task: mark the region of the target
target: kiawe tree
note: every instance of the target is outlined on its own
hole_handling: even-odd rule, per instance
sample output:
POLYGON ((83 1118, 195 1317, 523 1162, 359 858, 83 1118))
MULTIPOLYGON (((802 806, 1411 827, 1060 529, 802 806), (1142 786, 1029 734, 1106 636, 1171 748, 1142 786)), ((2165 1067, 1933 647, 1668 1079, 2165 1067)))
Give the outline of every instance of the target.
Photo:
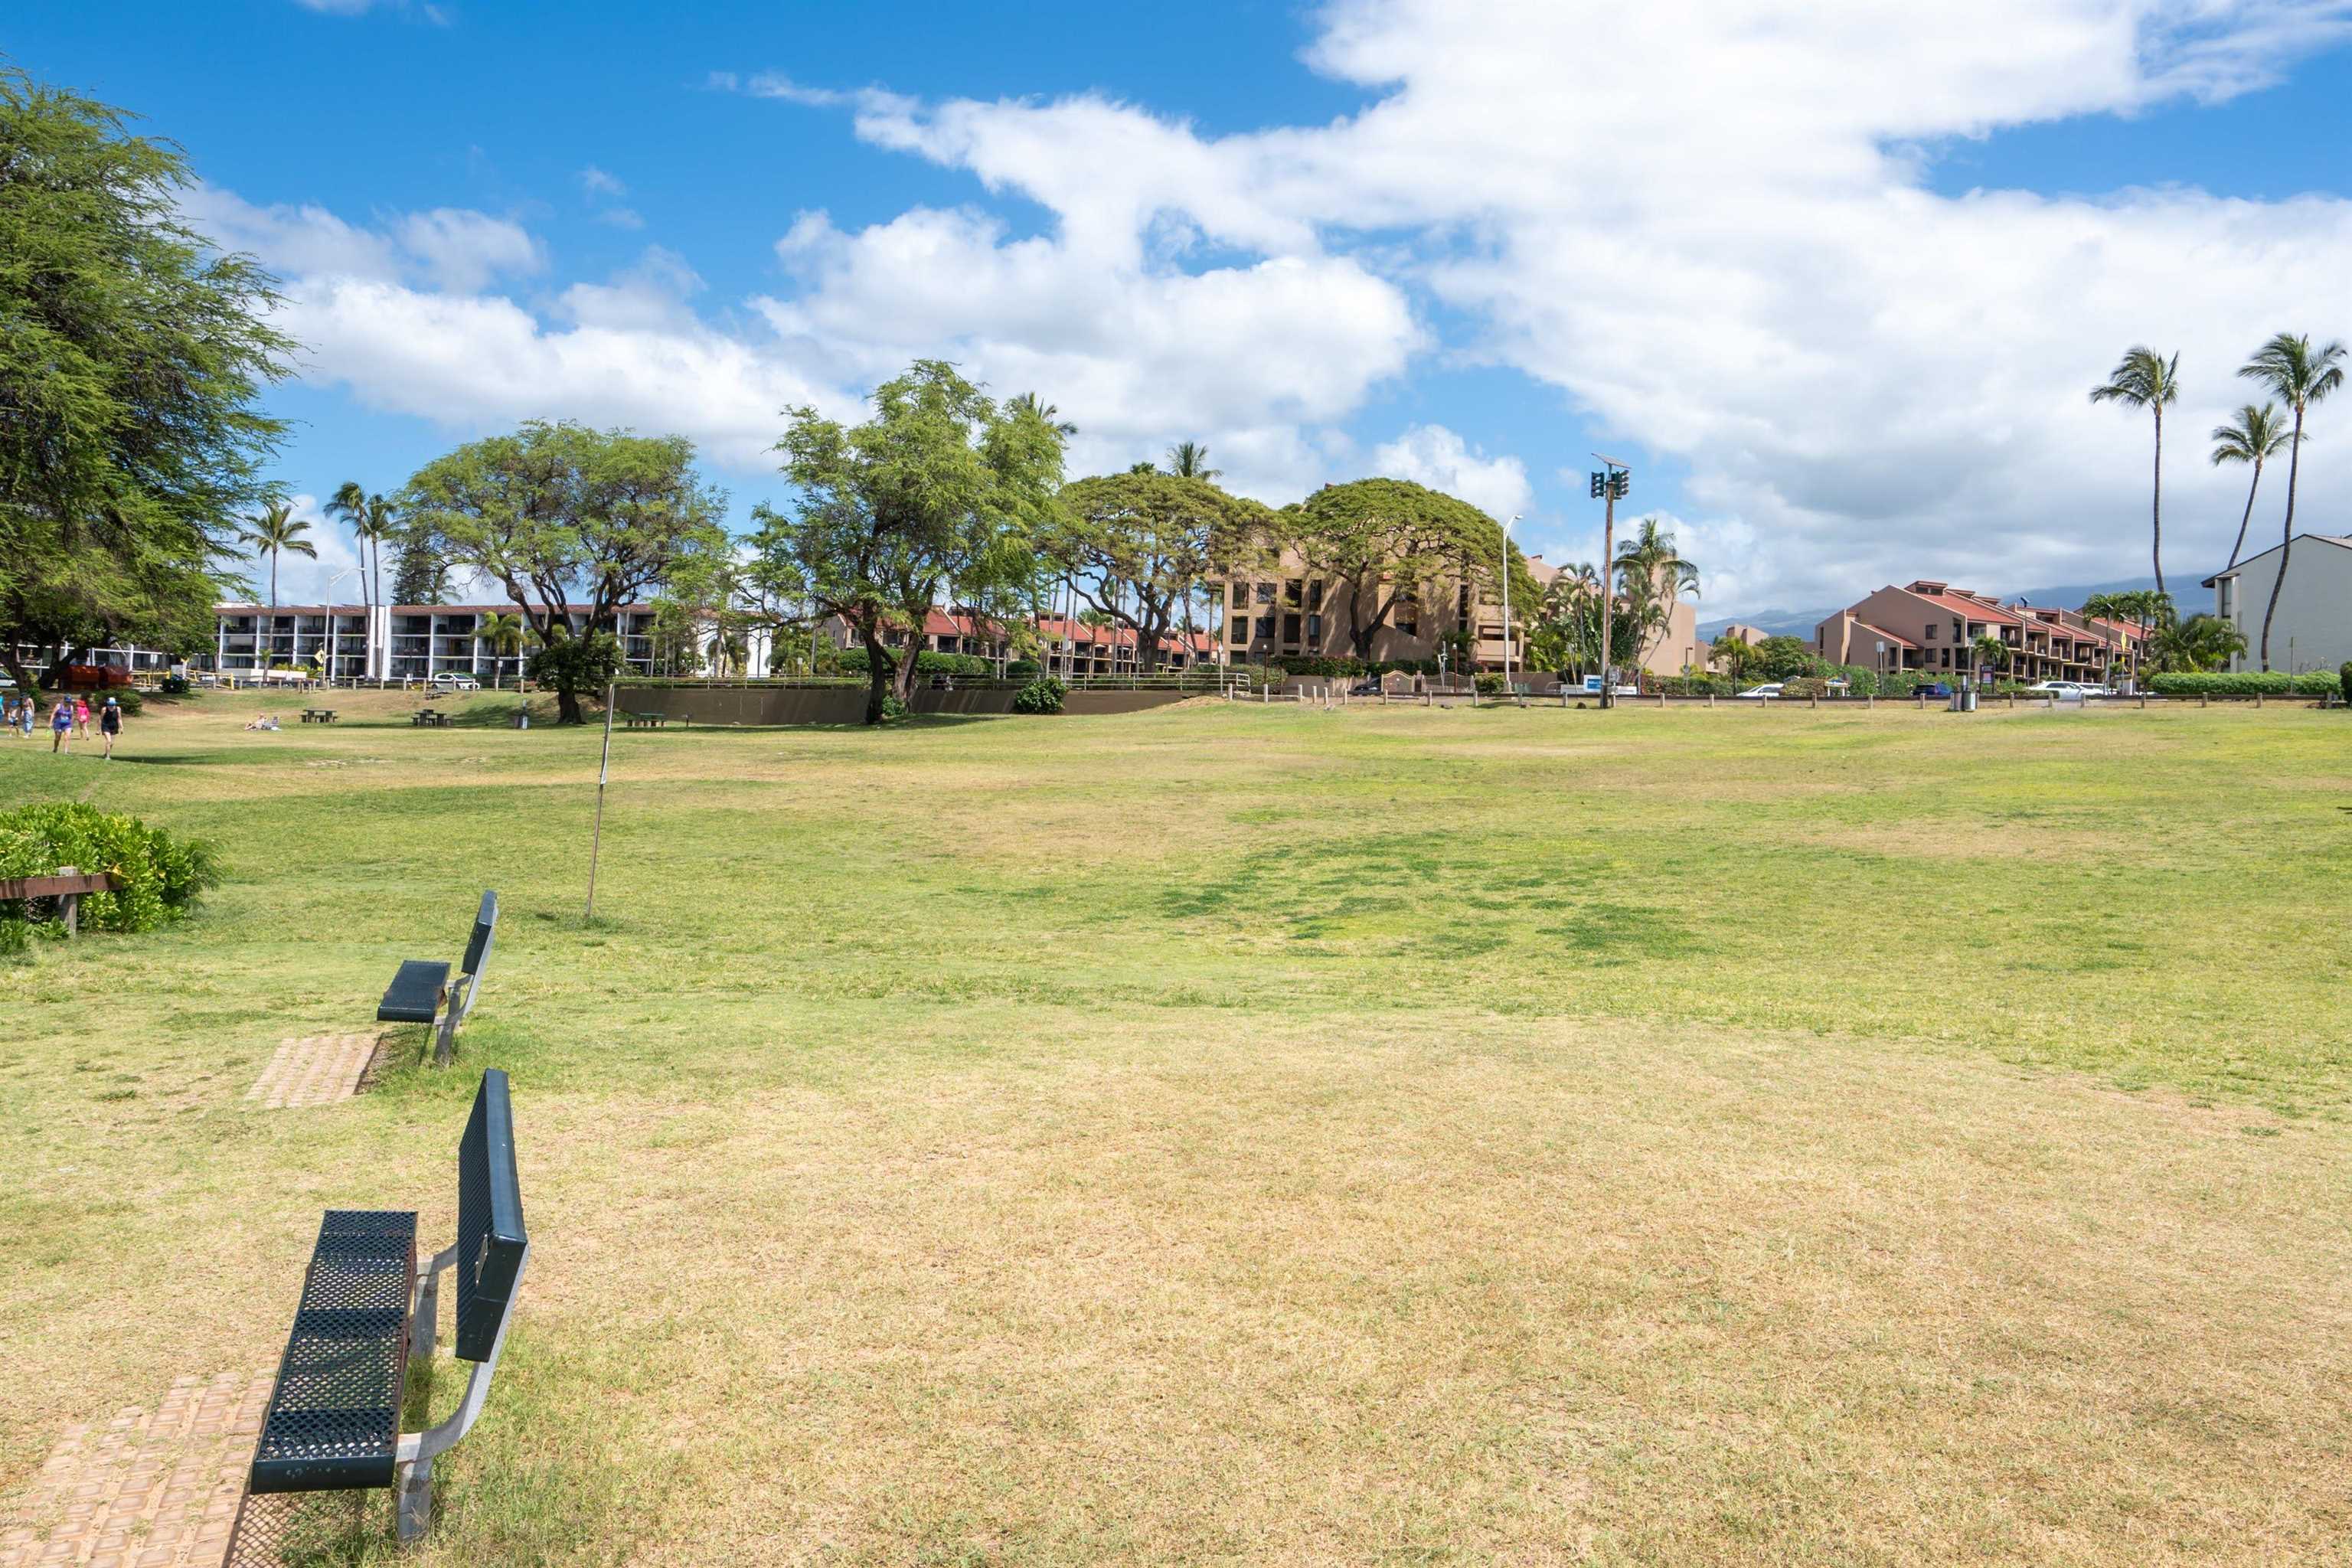
POLYGON ((1145 468, 1076 480, 1059 493, 1059 517, 1040 538, 1042 551, 1066 568, 1087 606, 1135 634, 1139 668, 1148 672, 1202 579, 1252 552, 1271 525, 1273 513, 1257 502, 1228 494, 1207 481, 1145 468))
POLYGON ((72 650, 122 638, 168 647, 187 643, 220 597, 245 590, 235 569, 240 519, 278 499, 263 473, 286 427, 257 405, 262 387, 283 377, 293 343, 266 323, 278 301, 274 279, 248 258, 223 254, 181 219, 178 193, 192 181, 186 159, 171 143, 127 134, 123 111, 0 66, 0 661, 27 688, 35 677, 17 659, 20 645, 72 650))
POLYGON ((2116 402, 2128 408, 2148 408, 2153 415, 2155 437, 2152 495, 2152 556, 2158 592, 2165 591, 2161 561, 2161 469, 2164 408, 2179 400, 2178 353, 2168 359, 2143 344, 2128 349, 2105 383, 2091 390, 2092 403, 2116 402))
POLYGON ((2290 466, 2281 556, 2265 610, 2258 655, 2263 669, 2269 670, 2272 626, 2291 556, 2301 452, 2308 407, 2323 400, 2343 385, 2346 348, 2340 342, 2330 342, 2315 350, 2308 336, 2280 332, 2263 345, 2237 374, 2262 384, 2292 411, 2294 418, 2289 447, 2290 466))
POLYGON ((499 582, 539 644, 530 664, 535 677, 555 689, 562 723, 583 721, 582 693, 597 689, 621 668, 618 613, 701 557, 726 550, 723 493, 702 483, 694 469, 694 445, 683 436, 642 437, 625 430, 600 431, 572 423, 530 422, 515 433, 467 443, 416 472, 402 494, 412 546, 499 582))
POLYGON ((947 587, 976 599, 992 586, 1027 584, 1036 576, 1036 540, 1053 525, 1065 437, 1050 409, 1031 397, 1001 407, 945 362, 925 360, 874 390, 870 419, 847 426, 804 406, 788 410, 789 425, 777 447, 797 495, 788 512, 758 506, 753 549, 767 579, 806 603, 814 617, 837 616, 866 651, 869 683, 866 722, 884 722, 891 697, 904 704, 911 696, 924 618, 947 587))

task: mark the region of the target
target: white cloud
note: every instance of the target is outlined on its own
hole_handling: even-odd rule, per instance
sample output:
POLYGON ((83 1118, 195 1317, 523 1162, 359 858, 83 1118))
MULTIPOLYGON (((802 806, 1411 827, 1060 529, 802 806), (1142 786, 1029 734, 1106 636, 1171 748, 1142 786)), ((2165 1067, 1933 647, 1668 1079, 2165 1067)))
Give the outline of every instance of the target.
POLYGON ((538 242, 517 224, 473 211, 441 208, 406 216, 397 227, 401 244, 439 288, 461 293, 478 292, 500 276, 534 274, 543 269, 546 258, 538 242))
POLYGON ((578 178, 583 189, 592 196, 621 196, 626 195, 627 186, 614 175, 593 165, 588 165, 580 172, 578 178))
POLYGON ((1443 426, 1418 425, 1410 427, 1396 439, 1374 448, 1370 467, 1379 476, 1406 479, 1460 497, 1478 507, 1499 522, 1531 510, 1534 495, 1524 463, 1515 456, 1489 458, 1443 426))
POLYGON ((473 210, 445 208, 400 216, 383 228, 362 227, 315 204, 257 206, 226 189, 201 184, 181 194, 181 206, 187 222, 225 248, 252 253, 274 269, 292 278, 349 277, 422 282, 462 292, 478 291, 500 277, 529 275, 543 270, 546 257, 539 244, 520 225, 473 210))

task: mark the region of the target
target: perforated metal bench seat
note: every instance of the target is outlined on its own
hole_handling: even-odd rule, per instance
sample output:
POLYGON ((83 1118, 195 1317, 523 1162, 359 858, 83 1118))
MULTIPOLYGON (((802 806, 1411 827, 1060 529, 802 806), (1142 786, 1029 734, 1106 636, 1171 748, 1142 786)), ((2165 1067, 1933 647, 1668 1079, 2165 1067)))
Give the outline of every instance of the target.
POLYGON ((401 1211, 328 1211, 324 1216, 250 1472, 249 1489, 263 1493, 380 1488, 393 1486, 407 1355, 409 1310, 416 1279, 416 1213, 401 1211))
POLYGON ((404 960, 381 999, 377 1016, 380 1021, 432 1025, 438 1016, 451 970, 449 963, 427 961, 404 960))

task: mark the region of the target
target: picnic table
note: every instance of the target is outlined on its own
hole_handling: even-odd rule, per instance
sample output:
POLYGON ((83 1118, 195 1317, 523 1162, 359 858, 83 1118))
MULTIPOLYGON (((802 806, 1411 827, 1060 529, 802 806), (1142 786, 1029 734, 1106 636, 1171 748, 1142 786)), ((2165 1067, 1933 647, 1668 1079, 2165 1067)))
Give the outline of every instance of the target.
POLYGON ((425 708, 417 710, 412 717, 412 727, 432 726, 436 727, 447 727, 451 721, 451 715, 431 708, 425 708))
POLYGON ((645 727, 660 728, 665 724, 667 715, 660 712, 644 712, 622 710, 625 727, 631 729, 645 727))
POLYGON ((332 709, 319 709, 306 708, 301 713, 301 721, 305 723, 316 722, 330 723, 336 721, 337 710, 332 709))

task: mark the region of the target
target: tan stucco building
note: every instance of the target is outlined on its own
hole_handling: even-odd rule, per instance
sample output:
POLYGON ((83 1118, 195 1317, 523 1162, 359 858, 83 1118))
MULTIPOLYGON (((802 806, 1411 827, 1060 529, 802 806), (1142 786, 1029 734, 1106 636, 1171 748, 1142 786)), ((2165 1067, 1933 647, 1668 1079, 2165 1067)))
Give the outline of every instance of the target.
POLYGON ((2085 617, 2075 611, 2053 606, 2003 605, 1991 596, 1921 578, 1901 587, 1887 585, 1817 626, 1814 646, 1823 658, 1883 673, 1906 672, 2024 680, 2063 679, 2105 684, 2112 664, 2120 671, 2126 650, 2142 636, 2140 628, 2085 617), (2007 661, 1979 668, 1975 644, 1987 636, 2002 643, 2007 661))

